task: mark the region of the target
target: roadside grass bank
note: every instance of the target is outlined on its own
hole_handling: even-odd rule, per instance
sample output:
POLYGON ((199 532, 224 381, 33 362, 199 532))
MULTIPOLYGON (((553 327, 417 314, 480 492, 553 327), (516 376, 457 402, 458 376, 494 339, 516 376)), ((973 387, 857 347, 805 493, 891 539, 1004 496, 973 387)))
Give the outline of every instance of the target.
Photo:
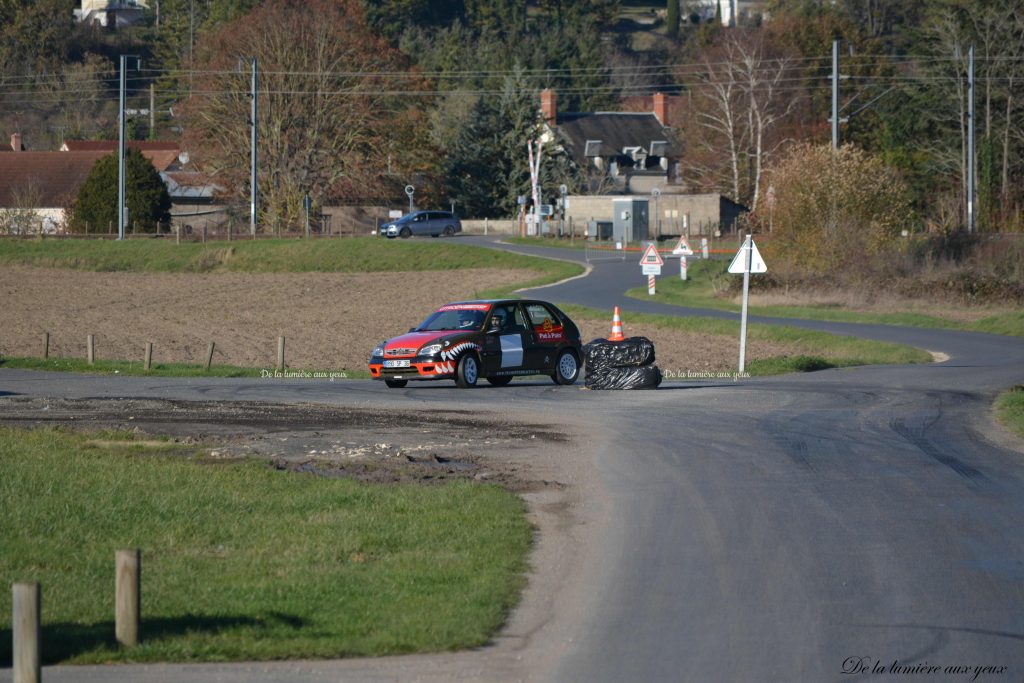
POLYGON ((1017 385, 998 396, 995 402, 996 413, 1000 422, 1020 438, 1024 439, 1024 386, 1017 385))
MULTIPOLYGON (((747 360, 745 372, 757 376, 810 371, 839 367, 869 365, 926 363, 933 361, 931 355, 926 351, 909 346, 778 325, 748 324, 748 341, 760 340, 782 345, 791 351, 784 356, 747 360)), ((678 330, 721 338, 722 345, 738 349, 740 322, 712 318, 629 313, 629 323, 639 325, 649 325, 655 329, 678 330)), ((579 306, 568 305, 561 308, 573 318, 608 318, 605 312, 579 306)))
MULTIPOLYGON (((1024 312, 1007 312, 994 315, 972 322, 909 311, 891 312, 873 312, 849 310, 830 305, 782 305, 760 306, 750 305, 748 309, 749 314, 758 316, 875 324, 884 324, 913 327, 951 329, 1017 336, 1024 336, 1024 312)), ((687 281, 678 279, 678 264, 671 265, 676 277, 667 276, 659 279, 655 296, 649 296, 646 286, 630 289, 626 294, 632 298, 654 301, 681 306, 740 312, 741 306, 729 300, 715 296, 728 285, 727 279, 740 277, 726 273, 728 263, 724 261, 696 261, 688 266, 687 281)))
MULTIPOLYGON (((181 444, 137 441, 121 432, 82 433, 0 428, 0 577, 5 586, 26 580, 42 584, 42 653, 45 663, 214 661, 341 657, 449 650, 483 645, 502 624, 522 589, 532 533, 521 499, 493 484, 462 482, 439 485, 380 485, 275 470, 265 462, 208 460, 181 444), (142 553, 142 642, 135 648, 120 648, 113 638, 114 551, 138 547, 142 553)), ((0 666, 11 666, 11 631, 0 626, 0 666)), ((11 613, 10 590, 0 591, 0 613, 11 613)))
POLYGON ((340 239, 277 239, 176 244, 167 240, 0 240, 0 263, 103 272, 170 272, 193 273, 225 272, 266 273, 332 272, 349 273, 456 270, 470 268, 523 269, 537 271, 537 278, 524 286, 548 283, 583 272, 578 265, 457 243, 457 239, 431 239, 393 240, 370 237, 340 239))
POLYGON ((274 367, 253 368, 224 365, 212 365, 208 371, 201 365, 178 363, 152 363, 150 370, 146 370, 142 361, 119 360, 96 360, 91 366, 85 359, 75 358, 0 357, 0 368, 40 370, 108 375, 167 377, 265 378, 270 379, 364 379, 370 377, 368 370, 317 370, 289 367, 276 377, 274 367))

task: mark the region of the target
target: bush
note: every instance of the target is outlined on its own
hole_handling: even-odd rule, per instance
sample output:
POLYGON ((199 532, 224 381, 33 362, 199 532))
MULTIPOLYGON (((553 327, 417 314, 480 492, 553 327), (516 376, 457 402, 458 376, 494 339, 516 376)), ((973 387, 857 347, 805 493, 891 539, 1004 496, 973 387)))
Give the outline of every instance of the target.
POLYGON ((768 175, 768 183, 774 190, 775 198, 771 209, 763 202, 755 212, 754 220, 762 226, 772 224, 772 253, 783 254, 802 270, 818 273, 829 272, 852 263, 865 255, 873 257, 900 240, 901 230, 910 228, 913 218, 906 187, 899 175, 876 158, 849 144, 833 151, 829 146, 798 144, 768 175))
MULTIPOLYGON (((135 226, 149 232, 157 231, 159 224, 170 221, 171 201, 165 185, 153 165, 138 150, 128 149, 125 158, 125 178, 126 204, 129 212, 128 227, 135 226)), ((80 190, 71 212, 69 227, 72 232, 107 232, 110 225, 116 225, 117 217, 118 175, 118 159, 116 153, 97 160, 80 190)))

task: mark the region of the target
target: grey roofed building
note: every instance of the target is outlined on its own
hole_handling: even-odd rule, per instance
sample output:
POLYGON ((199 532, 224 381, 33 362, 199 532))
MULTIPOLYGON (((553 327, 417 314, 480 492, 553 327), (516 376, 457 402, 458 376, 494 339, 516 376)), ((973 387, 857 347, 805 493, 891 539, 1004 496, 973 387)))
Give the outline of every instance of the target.
POLYGON ((664 124, 667 118, 667 96, 658 92, 653 98, 653 112, 616 112, 558 113, 557 108, 557 94, 550 89, 541 92, 541 109, 546 130, 545 139, 556 143, 559 150, 564 152, 588 179, 586 192, 605 194, 648 193, 655 188, 665 191, 671 183, 675 160, 678 156, 678 145, 671 129, 664 124))

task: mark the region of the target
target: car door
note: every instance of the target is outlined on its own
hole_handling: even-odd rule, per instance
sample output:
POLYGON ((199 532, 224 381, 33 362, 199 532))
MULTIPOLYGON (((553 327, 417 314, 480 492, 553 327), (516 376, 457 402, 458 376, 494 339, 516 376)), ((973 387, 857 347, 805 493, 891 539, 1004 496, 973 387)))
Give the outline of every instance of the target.
POLYGON ((410 227, 413 235, 425 235, 430 234, 430 227, 429 214, 426 212, 422 212, 415 215, 412 220, 410 227))
POLYGON ((540 302, 527 302, 523 304, 529 329, 526 336, 525 357, 526 367, 543 372, 548 372, 554 368, 558 351, 567 341, 566 331, 559 318, 548 306, 540 302))
POLYGON ((515 302, 494 305, 484 336, 484 364, 487 375, 520 374, 525 366, 525 351, 529 342, 528 328, 520 306, 515 302), (492 323, 498 315, 503 315, 505 322, 504 326, 497 328, 492 327, 492 323))

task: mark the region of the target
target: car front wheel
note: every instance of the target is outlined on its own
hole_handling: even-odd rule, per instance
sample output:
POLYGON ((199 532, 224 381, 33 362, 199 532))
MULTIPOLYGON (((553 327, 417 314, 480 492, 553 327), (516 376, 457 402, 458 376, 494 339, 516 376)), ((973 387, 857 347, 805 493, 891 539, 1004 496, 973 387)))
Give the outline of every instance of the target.
POLYGON ((470 388, 475 387, 479 378, 479 368, 476 356, 471 353, 467 353, 459 360, 456 372, 456 385, 461 388, 470 388))
POLYGON ((399 233, 400 238, 407 238, 411 236, 412 234, 411 230, 407 227, 403 227, 399 233))
POLYGON ((454 226, 446 226, 444 230, 444 234, 446 237, 450 237, 454 235, 455 231, 454 226))
POLYGON ((580 371, 578 359, 573 351, 566 349, 559 354, 556 362, 555 371, 552 376, 556 384, 565 385, 572 385, 577 379, 580 371))

